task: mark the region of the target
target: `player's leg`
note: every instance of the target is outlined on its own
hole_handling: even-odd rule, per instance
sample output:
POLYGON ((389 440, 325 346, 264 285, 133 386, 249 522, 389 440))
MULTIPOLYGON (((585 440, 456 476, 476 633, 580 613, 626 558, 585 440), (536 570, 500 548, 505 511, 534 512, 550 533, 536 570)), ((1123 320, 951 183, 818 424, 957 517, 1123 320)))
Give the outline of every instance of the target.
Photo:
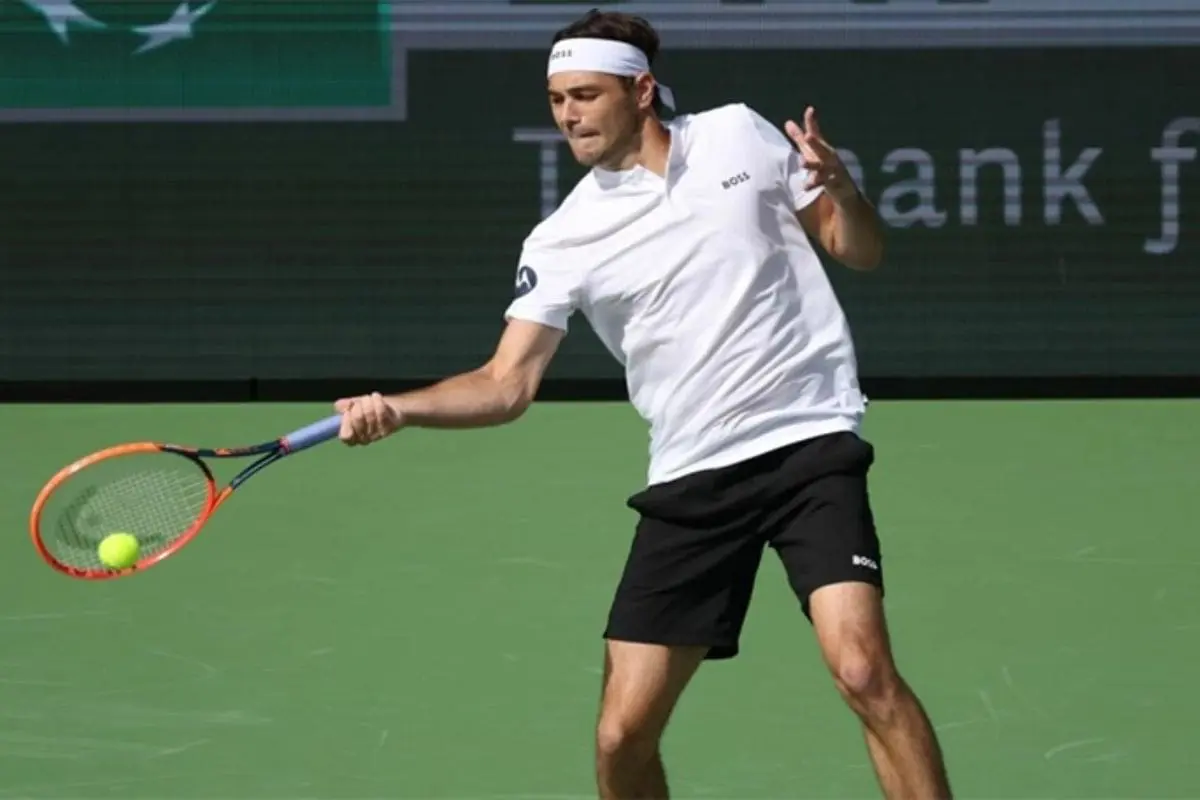
POLYGON ((668 646, 610 640, 606 646, 602 702, 596 737, 596 771, 599 794, 602 800, 615 800, 626 798, 669 798, 669 790, 660 748, 660 743, 670 717, 684 689, 704 659, 709 648, 697 646, 668 646))
POLYGON ((880 591, 874 584, 852 581, 826 585, 811 593, 809 609, 824 659, 844 700, 860 719, 876 773, 887 798, 939 799, 952 797, 941 750, 934 729, 919 699, 897 669, 891 649, 880 591))
POLYGON ((867 489, 867 474, 874 458, 871 446, 850 433, 818 439, 802 448, 782 473, 798 488, 778 512, 770 538, 787 571, 790 582, 814 626, 825 661, 844 700, 862 722, 869 752, 884 793, 888 798, 945 798, 951 796, 942 756, 934 731, 921 704, 895 665, 883 608, 882 558, 867 489))
POLYGON ((669 719, 690 678, 705 659, 725 659, 734 657, 764 545, 758 530, 755 510, 732 470, 688 479, 663 487, 654 487, 629 501, 642 515, 608 619, 604 685, 596 739, 597 782, 602 799, 669 797, 660 744, 669 719))

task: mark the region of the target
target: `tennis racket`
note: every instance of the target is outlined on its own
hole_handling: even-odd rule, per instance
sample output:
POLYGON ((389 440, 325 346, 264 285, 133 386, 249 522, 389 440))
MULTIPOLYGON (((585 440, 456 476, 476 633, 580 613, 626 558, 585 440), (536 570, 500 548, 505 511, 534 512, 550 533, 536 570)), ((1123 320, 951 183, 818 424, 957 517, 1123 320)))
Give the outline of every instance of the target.
POLYGON ((192 541, 221 505, 249 478, 280 459, 337 437, 342 415, 334 415, 277 439, 249 447, 205 449, 155 442, 136 442, 109 447, 75 461, 55 474, 38 494, 30 514, 30 531, 36 551, 53 568, 73 578, 96 580, 124 577, 157 564, 192 541), (117 532, 133 534, 139 545, 137 563, 117 570, 102 564, 97 550, 104 537, 117 532), (256 457, 223 487, 219 489, 208 460, 256 457))

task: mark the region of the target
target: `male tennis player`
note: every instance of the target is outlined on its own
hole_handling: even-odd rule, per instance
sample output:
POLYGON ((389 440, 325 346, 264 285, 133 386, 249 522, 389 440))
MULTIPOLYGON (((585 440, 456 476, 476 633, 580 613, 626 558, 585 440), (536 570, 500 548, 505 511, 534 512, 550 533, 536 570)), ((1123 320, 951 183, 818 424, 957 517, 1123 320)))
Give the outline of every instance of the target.
POLYGON ((525 240, 506 326, 492 360, 482 367, 416 392, 339 400, 343 441, 354 446, 379 440, 403 426, 458 428, 508 423, 527 410, 574 311, 580 311, 625 369, 632 402, 651 426, 648 487, 628 501, 642 515, 609 613, 602 703, 596 743, 597 781, 601 798, 666 798, 669 792, 658 746, 672 709, 702 660, 734 657, 761 556, 767 544, 775 550, 813 627, 838 689, 862 722, 871 758, 886 797, 929 800, 951 796, 940 750, 927 716, 893 663, 882 603, 882 561, 866 487, 874 449, 856 434, 866 405, 857 381, 855 352, 846 319, 808 236, 851 269, 872 270, 882 259, 881 223, 821 133, 811 107, 802 126, 787 122, 788 138, 746 105, 734 104, 662 122, 657 109, 674 105, 671 94, 649 71, 660 42, 647 22, 625 14, 593 12, 557 34, 548 61, 548 94, 553 116, 577 160, 591 169, 554 213, 525 240))

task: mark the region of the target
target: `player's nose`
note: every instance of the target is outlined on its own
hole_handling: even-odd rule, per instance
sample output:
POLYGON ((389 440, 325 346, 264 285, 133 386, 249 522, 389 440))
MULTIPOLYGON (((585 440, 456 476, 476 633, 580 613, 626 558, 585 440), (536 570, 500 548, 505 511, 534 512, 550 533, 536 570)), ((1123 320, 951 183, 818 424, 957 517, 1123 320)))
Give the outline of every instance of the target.
POLYGON ((569 99, 563 103, 561 110, 562 118, 565 124, 577 125, 582 121, 582 114, 578 103, 573 100, 569 99))

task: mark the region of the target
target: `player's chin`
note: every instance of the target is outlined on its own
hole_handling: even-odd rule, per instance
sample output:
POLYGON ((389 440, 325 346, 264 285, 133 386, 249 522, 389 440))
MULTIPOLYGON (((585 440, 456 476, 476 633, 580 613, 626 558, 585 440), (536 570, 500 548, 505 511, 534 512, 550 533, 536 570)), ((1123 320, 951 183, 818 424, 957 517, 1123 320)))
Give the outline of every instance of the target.
POLYGON ((599 163, 605 151, 601 137, 589 137, 587 138, 571 140, 570 145, 573 156, 581 165, 590 167, 599 163))

